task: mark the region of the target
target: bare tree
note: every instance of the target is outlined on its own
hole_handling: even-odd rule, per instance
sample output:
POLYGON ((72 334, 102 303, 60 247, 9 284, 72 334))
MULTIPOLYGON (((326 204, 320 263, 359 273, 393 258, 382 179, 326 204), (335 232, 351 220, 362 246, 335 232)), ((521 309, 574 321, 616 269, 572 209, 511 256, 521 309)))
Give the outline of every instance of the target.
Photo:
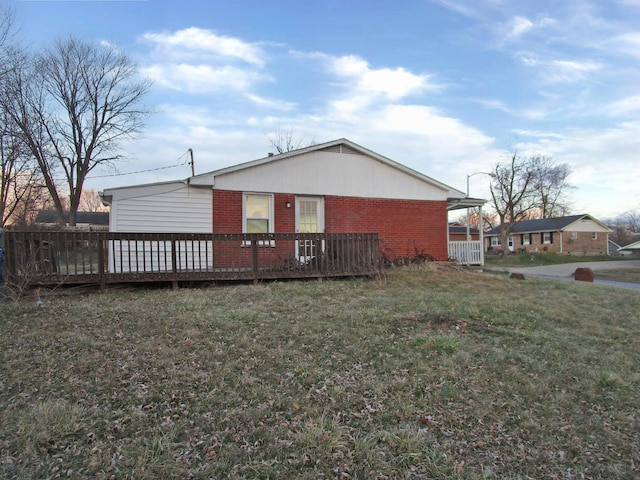
POLYGON ((543 155, 536 155, 530 159, 533 165, 534 180, 533 184, 534 194, 538 199, 539 218, 549 218, 565 216, 570 212, 571 208, 570 204, 566 196, 568 190, 574 188, 567 182, 571 171, 569 165, 565 163, 556 165, 550 157, 543 155))
POLYGON ((90 212, 95 212, 108 211, 108 208, 103 205, 97 192, 95 189, 84 189, 81 196, 80 207, 81 211, 90 212))
MULTIPOLYGON (((490 188, 492 204, 501 228, 500 232, 501 244, 506 247, 508 239, 519 221, 536 218, 547 218, 568 213, 569 206, 564 196, 567 189, 571 188, 567 181, 570 170, 567 164, 556 165, 549 157, 538 155, 526 157, 519 156, 515 151, 509 161, 498 163, 489 175, 491 179, 490 188)), ((503 248, 504 253, 509 253, 508 248, 503 248)))
POLYGON ((0 109, 0 227, 12 223, 26 223, 29 216, 27 212, 34 210, 33 203, 41 200, 43 187, 42 183, 30 157, 24 150, 23 145, 11 129, 12 123, 7 120, 7 114, 0 109))
POLYGON ((638 240, 640 233, 640 209, 639 209, 626 212, 612 219, 605 222, 613 231, 609 237, 612 241, 621 246, 625 246, 638 240))
MULTIPOLYGON (((303 148, 304 137, 298 138, 294 135, 293 129, 290 129, 285 132, 279 129, 267 137, 272 147, 280 154, 303 148)), ((315 145, 315 140, 313 140, 305 146, 310 146, 315 145)))
POLYGON ((38 165, 56 208, 60 220, 63 214, 63 202, 59 194, 60 178, 68 191, 70 216, 69 225, 74 225, 86 177, 96 166, 113 163, 122 157, 119 151, 120 142, 138 134, 149 111, 143 105, 143 100, 150 87, 149 81, 140 78, 135 64, 124 54, 109 46, 97 46, 72 38, 60 40, 12 77, 12 94, 9 109, 25 143, 38 165))
POLYGON ((7 109, 8 103, 6 99, 11 96, 12 89, 11 80, 24 60, 24 55, 13 41, 13 13, 6 4, 0 4, 0 99, 0 166, 0 227, 9 223, 22 224, 29 222, 38 203, 42 201, 43 194, 42 183, 35 164, 20 139, 16 125, 7 109))
POLYGON ((15 16, 13 10, 9 8, 7 3, 0 2, 0 73, 4 73, 6 65, 5 58, 5 54, 12 49, 12 43, 11 41, 14 34, 14 22, 15 16))
MULTIPOLYGON (((501 228, 500 232, 501 244, 506 247, 508 243, 508 239, 518 221, 527 217, 529 211, 536 206, 536 199, 534 193, 534 165, 530 158, 519 157, 517 153, 513 153, 510 160, 503 163, 498 163, 489 175, 491 177, 490 190, 493 207, 497 215, 501 228)), ((508 254, 508 248, 503 248, 504 252, 508 254)))

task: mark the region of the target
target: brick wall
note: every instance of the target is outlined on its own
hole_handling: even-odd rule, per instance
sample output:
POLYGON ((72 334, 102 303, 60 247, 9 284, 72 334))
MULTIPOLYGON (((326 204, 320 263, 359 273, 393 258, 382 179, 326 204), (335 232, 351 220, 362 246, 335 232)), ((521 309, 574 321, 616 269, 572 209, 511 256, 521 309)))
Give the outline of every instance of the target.
POLYGON ((562 237, 563 253, 578 255, 590 254, 595 255, 606 255, 608 251, 607 246, 607 234, 599 231, 595 240, 593 237, 593 232, 574 232, 577 238, 573 239, 571 237, 573 232, 562 232, 562 237))
MULTIPOLYGON (((425 201, 326 196, 324 200, 325 216, 325 233, 347 233, 351 232, 372 233, 379 233, 383 250, 386 256, 392 259, 397 257, 424 253, 442 261, 448 259, 448 249, 446 231, 448 227, 447 220, 446 201, 425 201)), ((237 191, 214 190, 213 201, 213 233, 242 233, 242 192, 237 191)), ((274 194, 274 217, 276 233, 295 232, 295 194, 274 194), (292 207, 286 207, 287 200, 292 207)))
POLYGON ((327 196, 325 200, 325 231, 330 232, 379 232, 384 254, 391 259, 401 256, 423 253, 428 254, 439 260, 446 260, 448 256, 448 248, 446 234, 448 226, 447 221, 446 202, 363 198, 351 197, 337 197, 327 196))

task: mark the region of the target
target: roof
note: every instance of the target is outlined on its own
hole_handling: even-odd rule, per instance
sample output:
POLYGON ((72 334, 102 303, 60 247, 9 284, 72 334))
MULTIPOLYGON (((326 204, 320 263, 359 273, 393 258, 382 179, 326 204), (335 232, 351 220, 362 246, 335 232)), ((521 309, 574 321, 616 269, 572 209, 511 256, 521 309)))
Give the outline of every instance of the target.
MULTIPOLYGON (((403 194, 416 196, 416 191, 423 192, 425 187, 438 191, 441 198, 447 201, 447 208, 451 210, 461 208, 480 207, 486 203, 483 199, 468 198, 465 193, 363 147, 345 138, 339 139, 275 155, 271 154, 265 157, 197 175, 185 179, 159 183, 109 188, 99 193, 104 204, 112 204, 115 195, 119 200, 127 196, 141 196, 143 191, 152 191, 175 188, 181 185, 198 188, 212 188, 231 189, 229 185, 238 182, 238 174, 250 174, 249 170, 263 166, 273 166, 279 162, 291 165, 290 159, 307 154, 326 153, 349 153, 358 154, 410 178, 414 183, 416 190, 405 190, 403 194)), ((274 184, 268 186, 275 191, 293 191, 287 184, 292 182, 291 177, 277 175, 270 177, 257 174, 252 177, 242 188, 255 191, 265 191, 265 184, 276 179, 274 184)), ((317 177, 306 177, 307 183, 311 182, 313 188, 297 183, 298 193, 315 194, 327 194, 326 189, 317 177), (319 191, 310 191, 315 188, 319 191)), ((326 179, 334 190, 338 190, 342 187, 352 187, 350 177, 344 175, 337 179, 326 179)), ((376 188, 371 182, 369 188, 376 188)), ((388 183, 390 189, 393 183, 388 183)), ((361 192, 352 194, 358 196, 361 192)), ((377 191, 384 196, 383 192, 377 191)))
MULTIPOLYGON (((76 223, 79 224, 104 225, 109 225, 109 212, 86 212, 78 211, 76 214, 76 223)), ((48 224, 54 224, 58 222, 56 211, 50 210, 40 210, 36 216, 35 223, 48 224)), ((65 223, 69 223, 70 211, 63 211, 63 216, 65 223)))
POLYGON ((619 248, 618 251, 636 251, 636 250, 640 251, 640 241, 636 241, 638 242, 635 242, 619 248))
MULTIPOLYGON (((511 232, 512 234, 531 233, 542 232, 563 231, 576 222, 582 220, 592 220, 608 231, 611 230, 606 226, 593 217, 587 214, 576 215, 561 217, 530 220, 521 221, 516 223, 511 232)), ((485 236, 495 235, 499 235, 503 228, 500 225, 486 232, 485 236)))
MULTIPOLYGON (((451 233, 466 234, 467 232, 467 227, 462 225, 449 225, 449 232, 451 233)), ((469 233, 472 234, 479 234, 479 232, 478 228, 470 227, 469 229, 469 233)))

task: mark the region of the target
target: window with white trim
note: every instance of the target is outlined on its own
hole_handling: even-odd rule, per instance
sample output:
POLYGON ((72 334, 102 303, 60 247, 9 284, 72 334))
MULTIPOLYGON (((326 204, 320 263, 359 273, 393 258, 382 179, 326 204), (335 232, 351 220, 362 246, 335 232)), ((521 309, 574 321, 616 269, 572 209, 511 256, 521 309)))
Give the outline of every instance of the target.
POLYGON ((265 194, 245 193, 243 196, 243 233, 274 233, 273 206, 273 195, 265 194))
POLYGON ((501 244, 501 240, 499 236, 492 236, 491 238, 490 245, 493 247, 500 246, 501 244))
POLYGON ((577 240, 578 238, 578 232, 576 231, 572 231, 571 234, 570 239, 573 240, 577 240))
POLYGON ((552 232, 544 232, 543 235, 543 244, 549 244, 553 243, 553 237, 552 232))
POLYGON ((597 240, 598 236, 597 232, 593 232, 592 234, 592 238, 593 240, 597 240))

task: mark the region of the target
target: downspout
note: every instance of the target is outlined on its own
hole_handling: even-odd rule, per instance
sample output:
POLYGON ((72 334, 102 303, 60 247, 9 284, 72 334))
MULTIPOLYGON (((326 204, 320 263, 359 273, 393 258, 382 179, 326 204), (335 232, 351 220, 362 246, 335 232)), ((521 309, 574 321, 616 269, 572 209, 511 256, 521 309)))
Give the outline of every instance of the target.
POLYGON ((449 213, 447 209, 446 216, 446 231, 447 251, 447 260, 448 262, 451 257, 450 252, 450 236, 449 229, 450 231, 449 222, 449 216, 448 218, 449 213))

